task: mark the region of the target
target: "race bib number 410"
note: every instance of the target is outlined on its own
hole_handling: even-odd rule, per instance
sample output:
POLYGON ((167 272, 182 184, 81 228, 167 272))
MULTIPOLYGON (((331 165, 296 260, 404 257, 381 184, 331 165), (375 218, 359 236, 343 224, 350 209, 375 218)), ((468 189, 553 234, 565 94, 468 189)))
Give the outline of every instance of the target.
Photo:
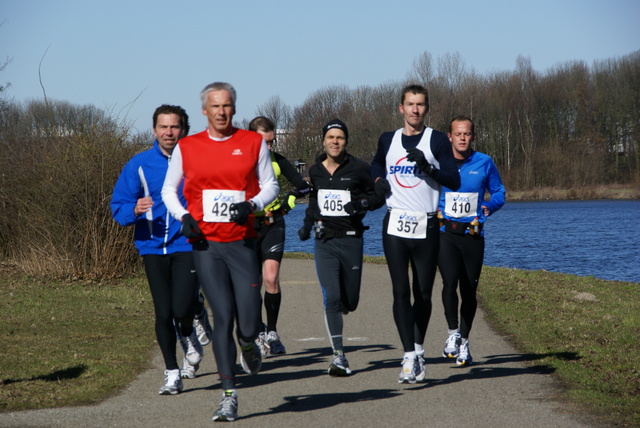
POLYGON ((231 204, 245 201, 245 191, 229 190, 223 190, 205 189, 202 194, 203 212, 203 221, 208 222, 230 222, 230 218, 229 208, 231 204))
POLYGON ((390 213, 389 221, 387 229, 387 233, 390 235, 412 239, 423 239, 427 237, 427 224, 428 218, 427 213, 392 209, 390 213))
POLYGON ((470 193, 448 192, 445 195, 445 214, 451 218, 462 218, 476 215, 478 204, 478 193, 470 193))

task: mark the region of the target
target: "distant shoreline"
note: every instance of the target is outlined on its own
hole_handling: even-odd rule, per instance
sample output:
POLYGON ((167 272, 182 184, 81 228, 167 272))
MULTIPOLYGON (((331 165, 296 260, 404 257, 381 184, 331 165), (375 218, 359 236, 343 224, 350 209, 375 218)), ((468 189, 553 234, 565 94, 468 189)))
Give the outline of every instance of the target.
POLYGON ((640 186, 602 186, 564 189, 552 187, 535 188, 530 190, 518 191, 510 191, 507 187, 507 201, 533 201, 556 200, 587 200, 610 199, 640 199, 640 186))
MULTIPOLYGON (((623 200, 627 199, 631 200, 640 199, 640 186, 624 185, 626 186, 606 186, 587 187, 578 189, 574 188, 567 189, 552 187, 542 187, 529 190, 513 191, 506 189, 507 201, 511 202, 520 201, 583 200, 603 200, 607 199, 618 200, 623 200)), ((298 204, 306 204, 307 200, 304 198, 297 201, 298 204)))

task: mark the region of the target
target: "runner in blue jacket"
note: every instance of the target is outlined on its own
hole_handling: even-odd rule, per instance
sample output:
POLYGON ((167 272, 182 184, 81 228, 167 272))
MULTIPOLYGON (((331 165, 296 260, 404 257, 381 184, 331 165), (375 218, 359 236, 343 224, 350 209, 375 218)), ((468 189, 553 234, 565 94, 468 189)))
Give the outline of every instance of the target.
POLYGON ((442 297, 449 332, 443 353, 444 357, 455 358, 458 365, 471 364, 473 360, 469 350, 469 335, 477 307, 476 293, 484 256, 484 233, 483 226, 488 216, 500 209, 505 204, 505 190, 496 166, 490 156, 473 150, 472 145, 475 138, 474 124, 469 117, 459 116, 451 120, 449 138, 452 145, 453 154, 458 164, 461 182, 460 188, 455 192, 443 185, 439 205, 439 215, 441 223, 440 249, 438 267, 442 277, 443 286, 442 297), (460 305, 460 326, 458 322, 458 283, 460 287, 461 307, 460 305), (485 193, 490 193, 490 199, 485 202, 485 193))
POLYGON ((181 233, 181 222, 170 216, 161 197, 161 191, 173 149, 179 140, 189 132, 188 117, 185 111, 178 106, 162 105, 153 114, 153 131, 156 138, 152 148, 136 155, 125 165, 114 188, 111 204, 113 217, 122 226, 135 225, 134 234, 135 245, 143 259, 155 310, 155 333, 165 361, 165 384, 160 388, 159 395, 175 395, 183 389, 182 377, 193 378, 202 358, 203 351, 194 326, 194 315, 202 315, 203 328, 210 328, 207 315, 202 302, 198 298, 198 281, 192 255, 192 246, 181 233), (182 373, 178 366, 176 355, 177 332, 185 354, 182 373))

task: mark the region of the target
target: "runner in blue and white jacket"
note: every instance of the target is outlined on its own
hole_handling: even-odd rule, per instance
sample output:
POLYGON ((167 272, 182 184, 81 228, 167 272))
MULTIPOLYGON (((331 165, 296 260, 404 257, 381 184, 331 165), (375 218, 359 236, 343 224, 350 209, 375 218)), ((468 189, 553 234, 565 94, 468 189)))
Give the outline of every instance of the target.
POLYGON ((202 357, 202 347, 194 327, 194 315, 200 315, 203 329, 211 330, 203 304, 198 298, 198 280, 192 254, 192 246, 181 232, 181 222, 170 216, 162 200, 161 191, 173 149, 181 138, 189 132, 188 117, 184 109, 177 106, 163 105, 156 109, 153 116, 153 133, 156 138, 152 148, 136 155, 125 165, 114 188, 111 204, 113 217, 122 226, 135 225, 134 236, 135 245, 143 259, 155 310, 155 333, 165 361, 165 383, 158 392, 162 395, 174 395, 182 391, 182 377, 193 378, 202 357), (178 366, 176 355, 177 328, 181 343, 185 354, 182 373, 178 366))
POLYGON ((439 205, 439 215, 441 222, 440 252, 438 265, 442 278, 443 285, 442 298, 449 331, 443 354, 446 358, 455 358, 458 365, 471 364, 473 360, 470 353, 468 339, 477 307, 476 293, 484 256, 484 233, 483 226, 488 216, 500 209, 505 204, 505 190, 496 166, 490 156, 473 150, 472 145, 475 138, 474 124, 469 117, 459 116, 451 120, 449 138, 452 145, 453 154, 458 164, 461 182, 460 188, 455 192, 443 185, 439 205), (460 287, 460 326, 458 322, 458 283, 460 287), (484 201, 487 192, 491 195, 488 201, 484 201))

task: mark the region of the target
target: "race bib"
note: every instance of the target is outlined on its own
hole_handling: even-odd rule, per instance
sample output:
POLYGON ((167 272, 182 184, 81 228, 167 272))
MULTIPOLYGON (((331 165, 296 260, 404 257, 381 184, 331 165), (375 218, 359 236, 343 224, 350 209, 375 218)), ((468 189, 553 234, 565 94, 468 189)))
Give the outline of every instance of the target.
POLYGON ((445 195, 445 214, 451 218, 461 218, 473 216, 476 216, 478 204, 478 193, 469 193, 447 192, 445 195))
POLYGON ((351 196, 349 191, 344 190, 322 189, 318 190, 317 202, 322 216, 349 216, 344 209, 345 204, 351 201, 351 196))
POLYGON ((427 225, 428 217, 427 213, 419 212, 415 212, 396 209, 390 209, 389 224, 388 222, 387 234, 403 238, 416 239, 423 239, 427 237, 427 225))
POLYGON ((231 204, 245 201, 245 191, 231 190, 222 190, 206 189, 202 191, 203 215, 203 221, 208 222, 230 222, 230 218, 229 208, 231 204))

